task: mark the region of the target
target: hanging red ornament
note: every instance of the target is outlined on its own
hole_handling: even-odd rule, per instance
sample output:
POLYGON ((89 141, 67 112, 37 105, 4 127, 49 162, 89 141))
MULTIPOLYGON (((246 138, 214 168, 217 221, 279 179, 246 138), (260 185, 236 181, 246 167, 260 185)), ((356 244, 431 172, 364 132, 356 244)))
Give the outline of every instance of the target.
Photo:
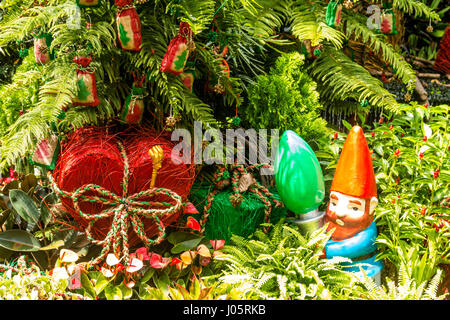
POLYGON ((93 71, 89 67, 92 60, 90 57, 80 57, 76 56, 73 60, 78 66, 77 72, 77 76, 78 94, 74 99, 72 103, 75 106, 89 106, 94 107, 98 106, 100 102, 97 96, 96 79, 93 71))
POLYGON ((178 75, 183 72, 190 53, 195 50, 195 44, 192 39, 193 34, 188 23, 181 21, 178 34, 170 42, 168 48, 165 54, 161 63, 160 72, 166 72, 171 73, 175 75, 178 75))
POLYGON ((59 138, 55 135, 53 135, 48 138, 44 139, 38 143, 34 152, 29 159, 30 164, 40 166, 45 168, 49 170, 53 170, 55 168, 56 162, 60 149, 59 138))
POLYGON ((142 43, 141 24, 139 16, 131 0, 115 0, 115 4, 117 7, 117 15, 116 20, 119 38, 119 42, 123 50, 132 51, 140 51, 142 43))
POLYGON ((39 32, 34 38, 34 49, 35 59, 36 63, 41 64, 46 64, 51 61, 52 57, 53 59, 53 54, 51 54, 50 50, 50 46, 52 41, 52 37, 49 33, 39 32))
POLYGON ((142 77, 139 81, 135 81, 133 84, 131 93, 127 97, 121 117, 122 121, 129 124, 137 124, 141 122, 145 107, 143 97, 144 99, 144 90, 142 87, 142 83, 145 78, 146 77, 142 77))

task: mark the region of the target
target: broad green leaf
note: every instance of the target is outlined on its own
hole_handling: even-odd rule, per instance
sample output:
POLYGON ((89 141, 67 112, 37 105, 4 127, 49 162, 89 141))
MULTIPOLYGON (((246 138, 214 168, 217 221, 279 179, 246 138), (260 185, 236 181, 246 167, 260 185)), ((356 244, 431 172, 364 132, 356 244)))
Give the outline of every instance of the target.
POLYGON ((55 249, 59 247, 64 246, 64 241, 62 240, 57 240, 46 246, 41 248, 41 250, 50 250, 55 249))
POLYGON ((123 297, 121 289, 119 287, 112 284, 105 288, 105 295, 108 301, 109 300, 122 300, 123 297))
POLYGON ((18 180, 14 180, 10 182, 3 187, 2 192, 3 194, 8 195, 10 190, 14 189, 18 189, 19 185, 19 181, 18 180))
POLYGON ((144 275, 141 280, 141 283, 145 283, 149 281, 152 277, 155 272, 155 269, 153 268, 149 268, 144 275))
POLYGON ((181 242, 198 238, 198 235, 197 235, 190 233, 181 231, 171 232, 170 234, 167 238, 168 242, 174 245, 175 245, 181 242))
POLYGON ((92 299, 96 299, 96 293, 91 281, 90 280, 88 276, 83 271, 81 274, 81 280, 82 286, 85 290, 91 297, 92 299))
POLYGON ((52 216, 52 215, 49 209, 51 204, 55 204, 58 200, 58 196, 54 193, 49 193, 41 202, 40 207, 41 215, 41 219, 43 223, 45 228, 51 220, 52 216))
POLYGON ((130 300, 133 294, 133 290, 130 288, 129 288, 122 282, 119 287, 122 292, 122 296, 124 300, 130 300))
POLYGON ((23 191, 18 189, 13 189, 15 190, 10 190, 9 196, 12 205, 16 211, 23 219, 29 223, 33 224, 37 224, 40 216, 40 213, 35 204, 33 200, 23 191))
POLYGON ((24 179, 21 183, 20 186, 21 190, 27 193, 28 193, 29 190, 33 188, 37 185, 37 178, 33 175, 35 174, 27 174, 24 179))
POLYGON ((110 281, 100 272, 97 271, 88 272, 91 279, 95 281, 95 285, 94 287, 96 295, 99 295, 108 285, 110 281))
POLYGON ((171 250, 171 251, 173 254, 177 254, 188 250, 191 250, 197 247, 200 242, 202 241, 203 237, 199 238, 198 238, 190 240, 184 241, 175 245, 171 250))
POLYGON ((161 273, 156 273, 153 275, 153 279, 157 288, 161 290, 167 295, 168 293, 168 289, 170 281, 169 277, 168 276, 165 272, 159 272, 161 273))
POLYGON ((37 251, 41 249, 41 246, 38 240, 30 233, 26 231, 22 230, 9 230, 0 233, 0 246, 10 250, 17 251, 37 251))

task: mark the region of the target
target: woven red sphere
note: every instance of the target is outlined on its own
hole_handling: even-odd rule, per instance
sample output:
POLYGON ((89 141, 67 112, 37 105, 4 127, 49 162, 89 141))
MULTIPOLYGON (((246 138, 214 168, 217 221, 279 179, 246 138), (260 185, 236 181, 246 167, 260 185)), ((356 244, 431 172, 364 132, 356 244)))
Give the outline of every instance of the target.
MULTIPOLYGON (((79 129, 69 135, 67 142, 62 145, 60 154, 53 175, 54 179, 60 190, 72 193, 79 188, 89 184, 95 184, 104 188, 121 197, 126 197, 150 188, 153 169, 152 159, 148 153, 149 149, 157 145, 161 146, 164 152, 164 157, 161 168, 157 172, 155 187, 168 189, 179 195, 185 203, 195 178, 195 165, 185 164, 178 155, 172 155, 174 143, 170 141, 170 136, 157 134, 153 129, 142 127, 126 130, 118 134, 110 133, 110 128, 87 127, 79 129), (129 166, 128 193, 124 196, 124 160, 119 148, 118 142, 122 143, 125 149, 129 166)), ((104 218, 94 223, 92 230, 93 237, 98 240, 103 240, 111 227, 112 218, 104 218)), ((76 212, 72 199, 64 196, 60 198, 64 208, 79 224, 82 229, 89 223, 76 212)), ((86 214, 98 214, 109 207, 106 205, 82 201, 79 208, 86 214)), ((141 218, 144 224, 146 237, 153 237, 158 234, 158 229, 154 220, 150 218, 141 218)), ((168 226, 176 221, 182 212, 180 210, 160 218, 163 225, 168 226)), ((143 200, 150 202, 160 202, 175 203, 171 198, 159 195, 148 197, 143 200)), ((130 246, 134 246, 141 241, 131 228, 128 231, 128 238, 130 246)), ((100 195, 90 191, 84 195, 100 195)))

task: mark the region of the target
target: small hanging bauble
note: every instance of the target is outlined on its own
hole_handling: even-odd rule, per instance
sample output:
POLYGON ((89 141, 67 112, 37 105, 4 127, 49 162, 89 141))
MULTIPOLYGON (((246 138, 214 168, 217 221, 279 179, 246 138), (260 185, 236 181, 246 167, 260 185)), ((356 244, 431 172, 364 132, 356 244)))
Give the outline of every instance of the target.
POLYGON ((134 2, 137 4, 143 4, 149 1, 147 0, 135 0, 134 2))
POLYGON ((185 66, 189 56, 190 52, 195 49, 195 45, 192 39, 192 32, 188 23, 181 21, 178 33, 170 42, 167 50, 165 54, 161 63, 160 72, 166 72, 171 73, 175 75, 178 75, 183 72, 185 66))
POLYGON ((432 33, 433 31, 434 30, 432 25, 428 25, 426 29, 426 30, 428 33, 432 33))
POLYGON ((90 106, 94 107, 98 106, 100 102, 97 96, 96 79, 94 73, 89 66, 92 60, 90 57, 80 57, 76 56, 73 60, 78 66, 77 72, 77 76, 78 94, 74 99, 72 103, 75 106, 90 106))
POLYGON ((345 0, 343 4, 345 8, 349 10, 353 8, 353 2, 350 0, 345 0))
POLYGON ((117 15, 116 20, 119 38, 119 42, 123 50, 132 51, 140 51, 142 43, 141 24, 139 16, 131 0, 115 0, 115 4, 117 7, 117 15))
POLYGON ((142 121, 142 117, 144 112, 143 88, 137 87, 133 84, 131 93, 129 94, 127 98, 122 112, 121 119, 124 122, 128 124, 138 124, 142 121))
POLYGON ((404 97, 405 102, 407 102, 411 101, 411 95, 409 92, 405 94, 404 97))
POLYGON ((360 104, 361 107, 367 107, 369 104, 367 100, 365 99, 361 101, 360 104))
POLYGON ((167 127, 172 128, 176 125, 177 121, 177 118, 173 117, 174 116, 169 116, 168 118, 167 116, 165 123, 167 127))
POLYGON ((241 122, 241 121, 240 117, 236 116, 234 118, 233 116, 232 123, 234 126, 239 126, 241 122))

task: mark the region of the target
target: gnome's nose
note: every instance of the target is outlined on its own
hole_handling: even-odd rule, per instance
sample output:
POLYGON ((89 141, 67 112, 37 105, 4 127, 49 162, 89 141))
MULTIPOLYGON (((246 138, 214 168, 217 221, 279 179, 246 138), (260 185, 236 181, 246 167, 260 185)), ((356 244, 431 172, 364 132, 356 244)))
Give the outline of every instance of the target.
POLYGON ((336 211, 336 216, 338 217, 342 217, 346 216, 346 213, 339 210, 340 211, 336 211))

